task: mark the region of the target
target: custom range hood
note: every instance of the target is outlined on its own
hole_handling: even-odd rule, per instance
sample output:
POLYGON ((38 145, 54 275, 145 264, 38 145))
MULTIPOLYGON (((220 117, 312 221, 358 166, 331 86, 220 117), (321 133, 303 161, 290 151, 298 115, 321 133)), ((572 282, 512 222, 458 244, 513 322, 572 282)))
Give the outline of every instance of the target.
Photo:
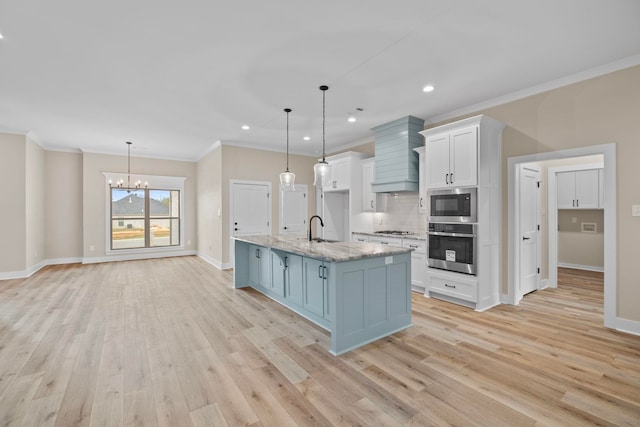
POLYGON ((383 125, 378 126, 371 129, 375 134, 375 177, 372 186, 372 190, 377 193, 400 192, 408 191, 417 193, 419 186, 419 175, 418 154, 413 149, 424 145, 424 137, 418 133, 424 129, 424 120, 411 116, 407 116, 383 125))

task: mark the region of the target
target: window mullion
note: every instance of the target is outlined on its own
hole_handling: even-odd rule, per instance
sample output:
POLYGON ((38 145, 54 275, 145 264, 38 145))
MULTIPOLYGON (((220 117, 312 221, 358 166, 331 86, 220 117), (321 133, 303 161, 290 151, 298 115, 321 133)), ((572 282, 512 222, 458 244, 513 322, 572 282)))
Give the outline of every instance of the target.
POLYGON ((144 202, 144 206, 145 213, 144 211, 145 235, 145 248, 149 248, 151 246, 150 243, 150 203, 149 201, 150 197, 149 193, 149 189, 144 189, 145 198, 144 202))

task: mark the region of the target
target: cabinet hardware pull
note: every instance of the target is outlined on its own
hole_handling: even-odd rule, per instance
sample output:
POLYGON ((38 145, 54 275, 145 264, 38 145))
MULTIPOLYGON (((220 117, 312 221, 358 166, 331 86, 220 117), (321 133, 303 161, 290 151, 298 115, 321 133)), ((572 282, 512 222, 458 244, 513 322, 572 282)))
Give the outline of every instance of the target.
POLYGON ((285 257, 284 260, 284 268, 287 269, 288 267, 287 263, 288 259, 288 257, 285 257))
POLYGON ((375 207, 374 206, 374 202, 372 199, 370 203, 371 204, 371 208, 375 207))
POLYGON ((576 202, 576 207, 579 207, 579 199, 577 199, 576 202))
POLYGON ((445 287, 454 288, 456 288, 456 285, 453 285, 445 284, 445 287))
POLYGON ((447 173, 445 178, 446 184, 449 184, 449 174, 447 173))
POLYGON ((386 242, 379 242, 384 245, 388 245, 390 243, 386 242))
POLYGON ((260 249, 256 249, 256 258, 261 258, 261 254, 260 251, 261 253, 260 249))
POLYGON ((414 245, 410 244, 409 247, 414 248, 418 248, 418 245, 414 245))
POLYGON ((423 199, 421 196, 419 199, 419 207, 421 207, 422 209, 423 205, 423 199))
POLYGON ((452 173, 450 173, 450 177, 449 179, 451 184, 455 183, 454 182, 454 174, 452 173))
POLYGON ((523 236, 522 240, 525 241, 526 240, 530 240, 530 238, 529 237, 525 237, 523 236))
POLYGON ((327 272, 327 266, 323 266, 323 279, 327 279, 327 275, 326 270, 327 272))
POLYGON ((322 273, 322 267, 324 266, 320 265, 319 264, 318 271, 318 277, 322 279, 323 278, 322 273))

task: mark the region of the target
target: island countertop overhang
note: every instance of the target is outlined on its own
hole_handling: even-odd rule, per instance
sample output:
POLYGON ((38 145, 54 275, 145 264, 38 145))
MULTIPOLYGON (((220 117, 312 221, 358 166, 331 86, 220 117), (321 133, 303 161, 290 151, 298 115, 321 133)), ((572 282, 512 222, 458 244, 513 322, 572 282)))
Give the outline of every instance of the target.
POLYGON ((332 262, 343 262, 356 260, 373 257, 390 256, 411 252, 412 248, 391 247, 376 243, 358 242, 322 242, 310 241, 305 237, 301 236, 269 235, 252 235, 248 236, 237 236, 232 239, 260 246, 266 247, 320 260, 332 262))

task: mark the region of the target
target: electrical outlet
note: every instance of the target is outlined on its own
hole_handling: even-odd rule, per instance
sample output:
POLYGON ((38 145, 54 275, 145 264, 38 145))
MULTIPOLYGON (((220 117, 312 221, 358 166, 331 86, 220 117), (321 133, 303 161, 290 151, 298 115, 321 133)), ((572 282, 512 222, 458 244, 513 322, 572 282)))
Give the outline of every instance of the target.
POLYGON ((572 217, 571 219, 573 224, 577 223, 577 217, 572 217))
POLYGON ((640 217, 640 205, 632 205, 632 216, 636 217, 640 217))
POLYGON ((89 249, 91 253, 92 252, 95 250, 94 245, 90 245, 89 249))

